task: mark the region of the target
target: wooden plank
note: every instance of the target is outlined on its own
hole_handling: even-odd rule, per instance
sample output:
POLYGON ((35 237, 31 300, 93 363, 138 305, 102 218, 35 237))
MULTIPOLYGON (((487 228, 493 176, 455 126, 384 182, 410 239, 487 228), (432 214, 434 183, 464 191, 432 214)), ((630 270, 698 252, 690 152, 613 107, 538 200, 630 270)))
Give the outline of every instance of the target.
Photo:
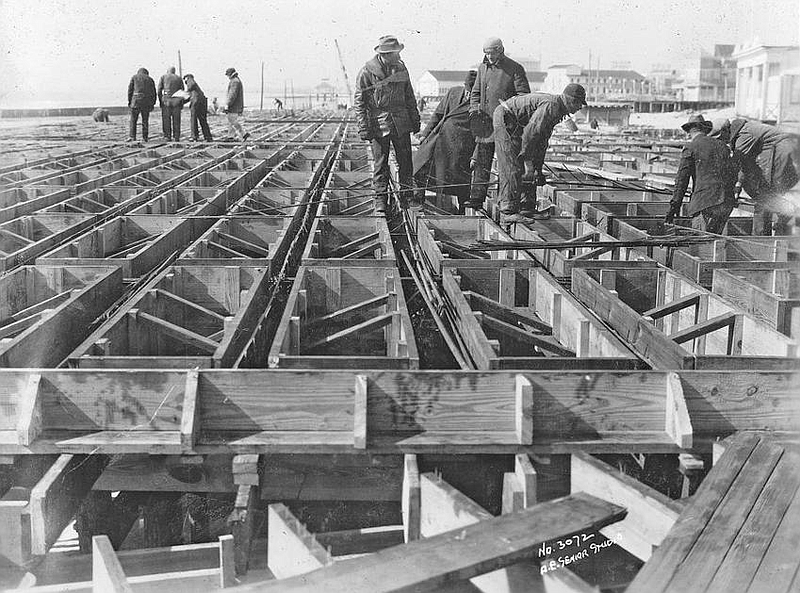
POLYGON ((369 378, 365 375, 356 375, 355 379, 354 394, 354 412, 353 419, 354 427, 353 431, 354 445, 355 449, 365 449, 367 445, 368 431, 368 425, 367 425, 368 411, 369 378))
POLYGON ((195 368, 186 372, 186 381, 184 391, 183 407, 181 416, 180 437, 182 447, 187 451, 191 451, 194 447, 198 435, 200 430, 199 406, 197 400, 199 396, 199 369, 195 368))
POLYGON ((109 539, 106 535, 92 537, 92 554, 93 558, 92 569, 92 589, 94 593, 133 593, 109 539))
POLYGON ((504 514, 516 512, 524 508, 524 495, 522 485, 514 472, 507 472, 503 474, 502 499, 502 513, 504 514))
POLYGON ((356 304, 313 319, 308 321, 309 327, 328 324, 336 322, 340 322, 373 309, 386 305, 388 299, 395 294, 390 293, 377 296, 366 300, 356 304))
MULTIPOLYGON (((731 313, 725 313, 701 322, 669 335, 670 339, 679 344, 704 336, 709 333, 726 327, 729 328, 729 332, 733 332, 732 328, 736 323, 736 315, 731 313)), ((728 354, 732 354, 729 350, 728 354)))
POLYGON ((277 579, 289 579, 294 576, 303 575, 318 568, 330 565, 333 561, 329 554, 283 504, 270 504, 268 508, 268 540, 267 549, 269 569, 277 579))
POLYGON ((222 535, 218 537, 219 545, 219 584, 220 588, 227 588, 236 586, 238 583, 236 578, 235 561, 234 536, 230 535, 222 535))
POLYGON ((525 445, 530 445, 533 441, 533 387, 530 380, 521 374, 517 374, 516 379, 515 406, 515 424, 518 443, 525 445))
POLYGON ((524 507, 527 508, 537 503, 537 476, 536 471, 528 455, 523 453, 515 455, 515 468, 514 472, 522 488, 524 507))
POLYGON ((330 567, 287 580, 254 584, 242 587, 242 591, 315 591, 324 590, 330 593, 368 593, 425 591, 450 582, 467 579, 512 564, 535 554, 538 546, 549 540, 569 534, 598 529, 625 516, 625 510, 583 494, 572 496, 540 504, 535 507, 401 546, 386 549, 365 557, 337 563, 330 567))
POLYGON ((684 449, 691 449, 693 445, 693 432, 691 420, 684 396, 680 377, 677 373, 671 372, 666 375, 666 423, 665 430, 678 446, 684 449))
POLYGON ((404 457, 403 474, 403 488, 401 505, 402 509, 403 521, 404 540, 406 543, 421 538, 421 495, 420 476, 417 461, 417 456, 413 454, 406 454, 404 457))
POLYGON ((74 516, 83 499, 101 473, 107 462, 106 455, 96 455, 82 456, 65 454, 60 456, 31 491, 30 499, 31 549, 34 555, 44 555, 74 516))
POLYGON ((19 444, 26 447, 30 446, 33 441, 38 437, 42 429, 42 399, 40 393, 41 374, 37 373, 30 373, 27 384, 20 394, 20 402, 17 414, 17 435, 19 444))
POLYGON ((672 528, 682 509, 678 504, 659 492, 653 489, 583 452, 576 452, 571 455, 571 492, 585 492, 626 508, 628 513, 625 519, 601 531, 608 538, 642 560, 647 561, 672 528))
POLYGON ((394 313, 386 313, 367 320, 363 322, 327 336, 308 345, 306 349, 310 351, 322 346, 328 346, 337 342, 350 336, 373 331, 380 329, 391 323, 394 313))
POLYGON ((162 330, 168 335, 192 346, 209 352, 213 352, 219 347, 219 343, 197 333, 144 312, 139 312, 137 317, 141 320, 146 321, 162 330))

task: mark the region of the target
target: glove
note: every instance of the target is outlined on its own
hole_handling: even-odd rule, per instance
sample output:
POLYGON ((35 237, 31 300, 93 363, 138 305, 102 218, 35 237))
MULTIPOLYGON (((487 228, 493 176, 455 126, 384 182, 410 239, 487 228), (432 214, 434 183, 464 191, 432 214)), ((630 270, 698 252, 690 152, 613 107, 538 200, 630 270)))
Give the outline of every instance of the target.
POLYGON ((369 131, 365 130, 359 130, 358 134, 360 139, 366 141, 368 141, 372 140, 372 136, 369 131))

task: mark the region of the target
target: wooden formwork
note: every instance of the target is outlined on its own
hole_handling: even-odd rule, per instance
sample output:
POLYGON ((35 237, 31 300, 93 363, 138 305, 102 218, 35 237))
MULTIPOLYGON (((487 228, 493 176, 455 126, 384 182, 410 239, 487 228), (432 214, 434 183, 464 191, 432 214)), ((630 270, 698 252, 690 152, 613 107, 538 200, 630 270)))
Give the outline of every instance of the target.
POLYGON ((386 261, 383 266, 315 265, 303 265, 298 272, 268 356, 268 366, 287 368, 418 368, 419 360, 412 328, 406 307, 398 269, 386 261))
POLYGON ((340 266, 365 265, 384 265, 388 262, 394 263, 396 259, 386 219, 382 217, 329 216, 331 217, 316 217, 312 226, 308 241, 303 252, 303 263, 320 266, 328 264, 340 266))
POLYGON ((530 261, 490 262, 486 261, 452 266, 448 263, 442 270, 443 288, 456 312, 458 328, 478 369, 641 368, 643 363, 593 315, 547 273, 530 261))
MULTIPOLYGON (((796 259, 795 252, 800 246, 800 238, 792 237, 730 236, 703 243, 679 247, 659 247, 637 248, 660 263, 668 266, 707 288, 711 288, 714 269, 735 269, 739 267, 751 267, 756 264, 767 269, 787 266, 787 261, 796 259)), ((618 219, 614 221, 612 235, 620 240, 646 238, 648 225, 654 225, 656 221, 626 220, 618 219)))
POLYGON ((110 267, 24 266, 0 276, 0 367, 47 367, 58 366, 89 332, 92 325, 99 316, 120 297, 123 291, 122 276, 120 269, 110 267))
POLYGON ((799 367, 797 343, 694 282, 672 271, 649 262, 625 262, 632 265, 621 266, 618 262, 597 262, 595 266, 572 270, 572 291, 578 298, 603 319, 641 356, 655 368, 736 369, 752 365, 761 368, 795 368, 799 367))
POLYGON ((281 263, 286 256, 290 242, 296 232, 299 221, 293 218, 276 216, 237 216, 223 219, 216 223, 181 254, 177 263, 197 265, 201 264, 220 266, 255 266, 271 271, 272 262, 281 263))
POLYGON ((160 274, 72 352, 69 358, 72 367, 89 368, 202 368, 230 366, 253 331, 255 319, 265 304, 269 280, 267 270, 256 267, 229 267, 187 264, 171 267, 160 274))
POLYGON ((748 267, 739 267, 729 270, 718 268, 713 271, 712 291, 771 327, 796 340, 800 340, 800 270, 794 262, 786 262, 786 266, 775 269, 764 269, 757 262, 748 267))
POLYGON ((23 187, 4 190, 0 190, 0 223, 8 221, 43 209, 68 199, 71 195, 69 188, 59 189, 54 189, 50 187, 23 187))
POLYGON ((66 214, 49 213, 25 216, 0 224, 0 271, 6 271, 15 267, 31 262, 38 256, 62 242, 66 239, 79 233, 95 223, 96 217, 89 214, 66 214))

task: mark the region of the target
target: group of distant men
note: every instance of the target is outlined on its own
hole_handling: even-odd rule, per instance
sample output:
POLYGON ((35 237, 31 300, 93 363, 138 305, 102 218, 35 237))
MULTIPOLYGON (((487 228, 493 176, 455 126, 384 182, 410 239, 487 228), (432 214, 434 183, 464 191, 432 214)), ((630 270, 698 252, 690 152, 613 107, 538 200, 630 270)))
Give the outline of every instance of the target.
MULTIPOLYGON (((386 211, 389 179, 389 153, 392 146, 398 166, 400 208, 422 205, 425 188, 458 197, 461 212, 484 207, 493 157, 497 154, 499 207, 503 222, 527 221, 547 216, 537 208, 536 187, 546 183, 542 170, 548 145, 555 126, 587 105, 585 87, 570 82, 560 95, 531 92, 524 68, 506 55, 501 39, 489 38, 483 45, 484 58, 476 70, 470 70, 462 87, 451 88, 437 106, 424 131, 420 132, 420 111, 407 70, 399 56, 404 47, 395 36, 383 36, 375 48, 376 55, 358 72, 354 102, 360 138, 370 142, 374 160, 373 185, 376 212, 386 211), (421 145, 412 157, 411 134, 418 134, 421 145)), ((765 124, 738 119, 713 123, 696 115, 682 126, 692 139, 682 153, 670 209, 664 222, 672 223, 681 210, 683 199, 691 179, 692 195, 683 213, 693 218, 693 227, 720 234, 743 188, 754 201, 756 234, 787 233, 794 206, 784 201, 784 193, 798 182, 796 138, 765 124)))
MULTIPOLYGON (((132 77, 128 86, 128 105, 130 110, 129 141, 136 141, 138 120, 141 115, 142 141, 149 141, 149 115, 158 101, 161 109, 163 138, 168 141, 180 142, 181 130, 181 111, 187 102, 190 108, 190 124, 192 141, 198 141, 200 129, 206 142, 212 142, 212 135, 207 121, 208 111, 208 103, 207 98, 192 74, 186 74, 182 78, 176 74, 174 67, 170 67, 160 78, 157 87, 146 68, 142 68, 132 77)), ((221 110, 227 115, 230 139, 246 140, 250 135, 242 126, 242 117, 244 106, 244 93, 242 83, 235 68, 226 69, 225 74, 229 80, 226 101, 221 110)))
POLYGON ((381 212, 386 210, 389 174, 388 159, 391 144, 398 164, 399 200, 401 208, 418 205, 424 200, 424 187, 458 197, 461 211, 482 208, 486 198, 492 161, 496 152, 499 172, 498 199, 504 222, 516 222, 540 217, 536 201, 536 184, 542 184, 544 157, 554 126, 586 105, 586 91, 580 84, 569 84, 560 95, 531 93, 524 67, 505 55, 503 43, 499 38, 489 38, 483 45, 484 59, 475 71, 470 71, 464 86, 451 89, 437 107, 425 130, 419 136, 422 142, 416 156, 412 157, 410 134, 420 132, 420 115, 407 70, 399 56, 404 47, 395 36, 383 36, 375 48, 376 55, 362 68, 357 77, 354 104, 361 138, 371 142, 374 161, 373 185, 376 211, 381 212))

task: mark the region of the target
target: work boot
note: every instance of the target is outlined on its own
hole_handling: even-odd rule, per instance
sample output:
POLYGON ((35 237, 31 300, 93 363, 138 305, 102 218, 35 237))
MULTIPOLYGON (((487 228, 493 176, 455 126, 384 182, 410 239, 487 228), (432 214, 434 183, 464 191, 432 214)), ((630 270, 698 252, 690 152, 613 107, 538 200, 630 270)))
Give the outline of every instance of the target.
POLYGON ((531 224, 535 222, 535 219, 530 217, 526 216, 520 212, 515 213, 501 213, 501 224, 508 225, 515 223, 531 224))
POLYGON ((530 219, 539 220, 548 219, 551 217, 552 213, 551 214, 552 206, 541 210, 536 209, 535 205, 530 205, 522 204, 520 210, 520 214, 525 217, 530 219))

